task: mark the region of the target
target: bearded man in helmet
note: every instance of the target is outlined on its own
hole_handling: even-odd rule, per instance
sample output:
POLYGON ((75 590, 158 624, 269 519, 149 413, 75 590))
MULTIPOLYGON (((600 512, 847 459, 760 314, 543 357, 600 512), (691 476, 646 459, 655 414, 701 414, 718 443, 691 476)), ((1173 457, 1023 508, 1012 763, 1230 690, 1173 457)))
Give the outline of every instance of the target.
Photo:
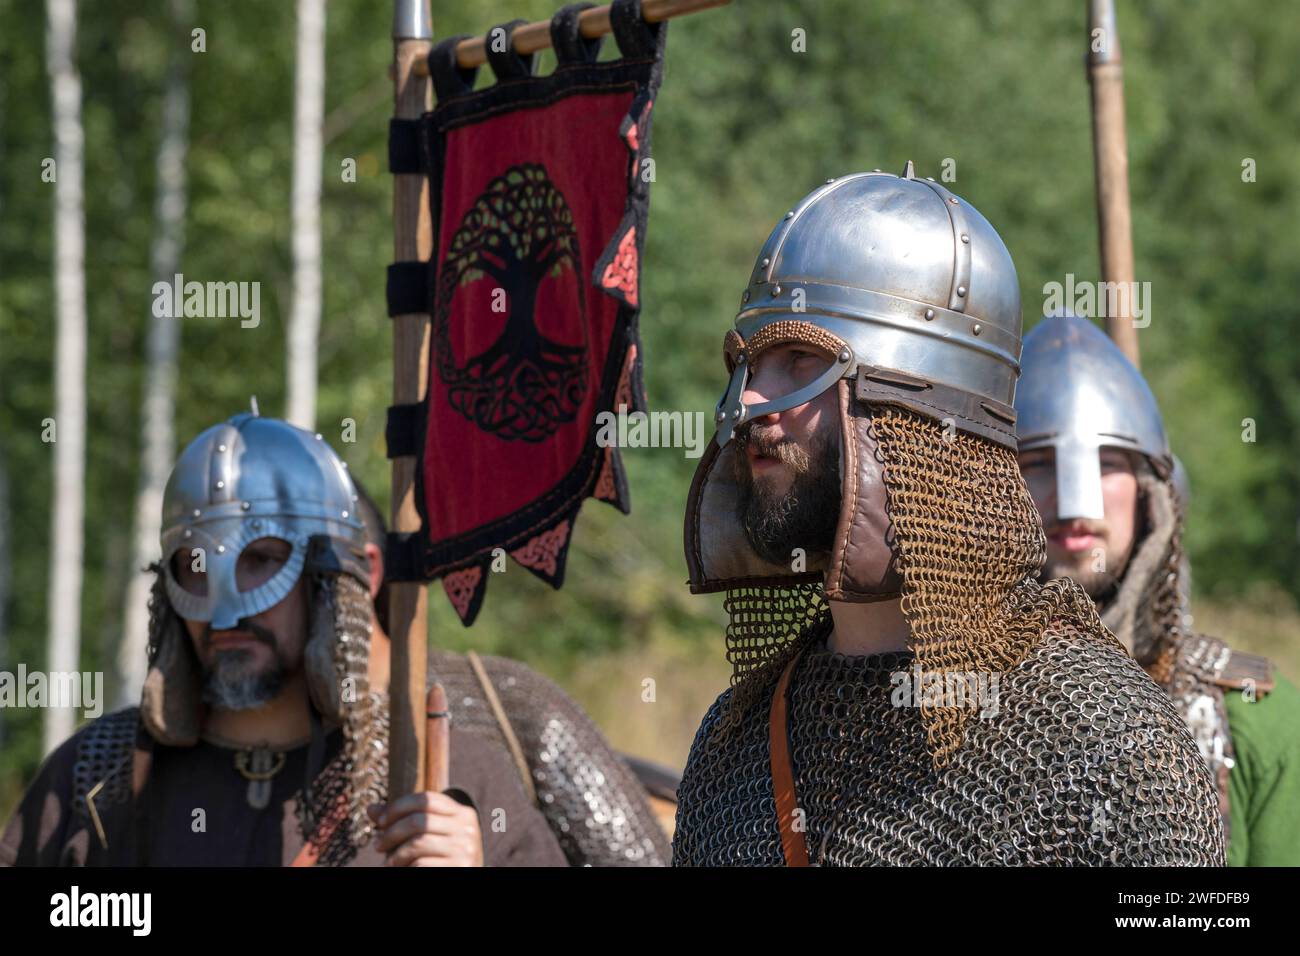
POLYGON ((1105 631, 1086 592, 1068 580, 1038 584, 1045 538, 1016 463, 1013 397, 1020 343, 1020 301, 1014 265, 998 234, 973 207, 935 182, 914 178, 910 162, 902 177, 876 172, 831 179, 788 211, 760 252, 723 350, 732 379, 717 410, 718 434, 699 464, 686 507, 686 556, 693 592, 725 591, 733 682, 706 714, 691 750, 679 794, 675 865, 1222 864, 1223 847, 1211 776, 1173 704, 1105 631))
POLYGON ((451 727, 449 791, 416 793, 387 802, 387 701, 368 687, 370 623, 369 570, 354 486, 342 461, 321 437, 272 418, 244 413, 204 431, 183 452, 166 486, 162 508, 161 556, 150 604, 149 667, 140 705, 110 714, 84 727, 50 755, 0 839, 0 865, 564 865, 563 855, 539 813, 530 805, 507 758, 478 738, 451 727))
POLYGON ((1185 494, 1179 493, 1179 465, 1171 453, 1158 404, 1144 378, 1113 342, 1092 322, 1067 313, 1045 317, 1026 337, 1015 404, 1019 415, 1020 465, 1047 532, 1047 560, 1042 573, 1043 580, 1069 575, 1097 602, 1104 622, 1159 685, 1171 695, 1215 776, 1230 865, 1300 865, 1300 693, 1264 658, 1232 649, 1222 640, 1192 631, 1187 598, 1187 569, 1181 545, 1185 494))

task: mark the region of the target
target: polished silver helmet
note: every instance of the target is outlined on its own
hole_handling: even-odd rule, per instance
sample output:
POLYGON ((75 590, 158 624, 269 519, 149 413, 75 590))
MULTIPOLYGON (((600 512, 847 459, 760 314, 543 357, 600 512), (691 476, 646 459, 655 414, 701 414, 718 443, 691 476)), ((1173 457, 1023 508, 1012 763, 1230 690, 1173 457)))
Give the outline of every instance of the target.
POLYGON ((305 567, 318 571, 350 573, 363 583, 368 583, 365 528, 357 512, 357 495, 346 465, 321 437, 277 419, 244 412, 204 431, 183 451, 167 483, 163 502, 161 548, 167 593, 175 611, 183 618, 210 622, 214 630, 234 628, 240 619, 252 616, 278 604, 294 587, 305 567), (281 539, 293 546, 289 559, 269 580, 250 590, 240 592, 235 576, 239 556, 249 542, 268 537, 281 539), (206 595, 191 594, 176 581, 170 561, 181 550, 186 560, 199 555, 201 549, 207 580, 206 595))
POLYGON ((917 410, 939 418, 951 416, 957 426, 1000 441, 1006 438, 981 426, 990 410, 1003 424, 992 431, 1013 433, 1007 422, 1018 372, 1021 320, 1018 280, 1012 259, 997 232, 975 208, 932 180, 914 178, 910 161, 901 177, 877 171, 832 179, 796 204, 777 225, 760 252, 736 320, 736 342, 745 344, 727 358, 734 367, 729 387, 716 412, 718 444, 725 445, 743 422, 806 403, 841 378, 855 378, 860 366, 899 374, 890 381, 912 382, 917 390, 931 389, 933 394, 970 396, 971 400, 919 402, 917 410), (827 372, 797 392, 750 407, 742 401, 748 378, 747 362, 762 347, 787 338, 777 329, 807 322, 830 334, 826 341, 841 343, 827 372))
POLYGON ((1088 320, 1066 313, 1046 317, 1025 337, 1021 379, 1015 396, 1020 449, 1054 448, 1058 519, 1104 519, 1101 480, 1100 448, 1113 447, 1145 455, 1162 479, 1171 476, 1173 464, 1160 412, 1153 394, 1140 373, 1105 333, 1088 320))
POLYGON ((685 546, 691 589, 699 593, 735 588, 822 584, 828 600, 865 601, 897 592, 902 582, 889 548, 884 488, 875 469, 857 464, 876 459, 875 443, 868 438, 871 409, 895 408, 1008 449, 1016 448, 1014 395, 1020 348, 1020 295, 1014 263, 998 234, 976 209, 935 182, 915 178, 909 162, 901 177, 876 171, 830 179, 786 212, 763 244, 722 351, 731 380, 717 408, 717 437, 701 458, 687 503, 685 546), (736 430, 746 422, 800 406, 834 387, 840 394, 841 515, 830 557, 816 553, 800 570, 758 556, 736 515, 742 489, 735 478, 736 430), (803 387, 752 405, 744 402, 751 370, 768 350, 787 344, 805 345, 829 359, 827 370, 803 387))

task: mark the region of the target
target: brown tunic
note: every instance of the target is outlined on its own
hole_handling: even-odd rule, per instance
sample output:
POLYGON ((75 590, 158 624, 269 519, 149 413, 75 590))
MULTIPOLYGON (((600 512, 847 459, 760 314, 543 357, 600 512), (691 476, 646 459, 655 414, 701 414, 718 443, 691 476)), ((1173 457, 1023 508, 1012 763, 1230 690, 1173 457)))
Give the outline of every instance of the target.
MULTIPOLYGON (((295 811, 304 781, 308 746, 286 752, 284 765, 271 780, 271 796, 264 809, 255 809, 248 801, 248 781, 235 769, 235 751, 204 742, 185 748, 155 746, 147 780, 137 799, 112 799, 113 786, 104 787, 93 801, 104 834, 102 839, 82 796, 89 785, 84 756, 78 768, 79 744, 89 728, 89 724, 54 751, 44 764, 0 837, 0 865, 284 866, 292 862, 304 845, 295 811)), ((541 814, 527 799, 511 761, 478 737, 452 728, 450 742, 450 780, 452 789, 461 791, 478 811, 485 866, 565 866, 565 857, 541 814)), ((383 855, 370 843, 358 849, 348 866, 374 866, 383 864, 383 855)), ((125 728, 134 724, 136 708, 103 717, 125 728)), ((327 762, 340 750, 342 735, 336 730, 327 737, 327 762)), ((122 792, 121 775, 130 773, 129 762, 111 775, 122 792)))

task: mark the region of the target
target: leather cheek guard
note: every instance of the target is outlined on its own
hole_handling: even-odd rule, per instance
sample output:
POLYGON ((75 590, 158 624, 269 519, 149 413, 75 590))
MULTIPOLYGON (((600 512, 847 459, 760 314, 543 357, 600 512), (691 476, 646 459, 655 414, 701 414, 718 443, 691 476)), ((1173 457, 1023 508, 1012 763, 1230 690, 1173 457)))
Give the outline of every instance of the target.
POLYGON ((807 570, 798 574, 790 566, 768 563, 752 549, 738 516, 739 490, 734 477, 734 459, 738 446, 732 441, 721 447, 716 441, 710 441, 697 467, 687 501, 684 531, 685 554, 691 592, 698 594, 748 587, 792 587, 799 584, 821 582, 823 575, 815 555, 809 555, 807 570))
POLYGON ((146 676, 141 697, 141 719, 147 731, 158 742, 166 746, 181 747, 193 746, 198 742, 200 730, 201 668, 188 633, 179 617, 168 604, 162 616, 158 653, 146 676))
POLYGON ((842 380, 839 384, 843 478, 841 510, 825 584, 827 599, 853 603, 865 603, 893 598, 901 594, 903 581, 897 567, 895 538, 887 507, 887 494, 883 479, 883 464, 872 429, 870 410, 852 395, 850 381, 842 380))

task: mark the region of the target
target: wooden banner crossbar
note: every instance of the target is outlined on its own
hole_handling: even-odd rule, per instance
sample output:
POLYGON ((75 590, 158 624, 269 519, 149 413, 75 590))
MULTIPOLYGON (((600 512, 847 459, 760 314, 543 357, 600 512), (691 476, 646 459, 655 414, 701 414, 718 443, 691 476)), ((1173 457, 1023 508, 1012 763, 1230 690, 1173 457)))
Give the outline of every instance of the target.
MULTIPOLYGON (((727 5, 731 0, 642 0, 642 18, 649 23, 655 23, 711 8, 727 5)), ((543 20, 521 25, 512 33, 512 49, 520 55, 528 55, 551 47, 550 21, 543 20)), ((578 21, 580 34, 587 39, 595 39, 611 32, 609 4, 588 9, 579 15, 578 21)), ((464 40, 456 46, 457 64, 464 69, 472 69, 488 63, 485 37, 480 36, 464 40)), ((427 62, 422 61, 415 64, 414 71, 417 76, 426 77, 428 73, 427 62)))

